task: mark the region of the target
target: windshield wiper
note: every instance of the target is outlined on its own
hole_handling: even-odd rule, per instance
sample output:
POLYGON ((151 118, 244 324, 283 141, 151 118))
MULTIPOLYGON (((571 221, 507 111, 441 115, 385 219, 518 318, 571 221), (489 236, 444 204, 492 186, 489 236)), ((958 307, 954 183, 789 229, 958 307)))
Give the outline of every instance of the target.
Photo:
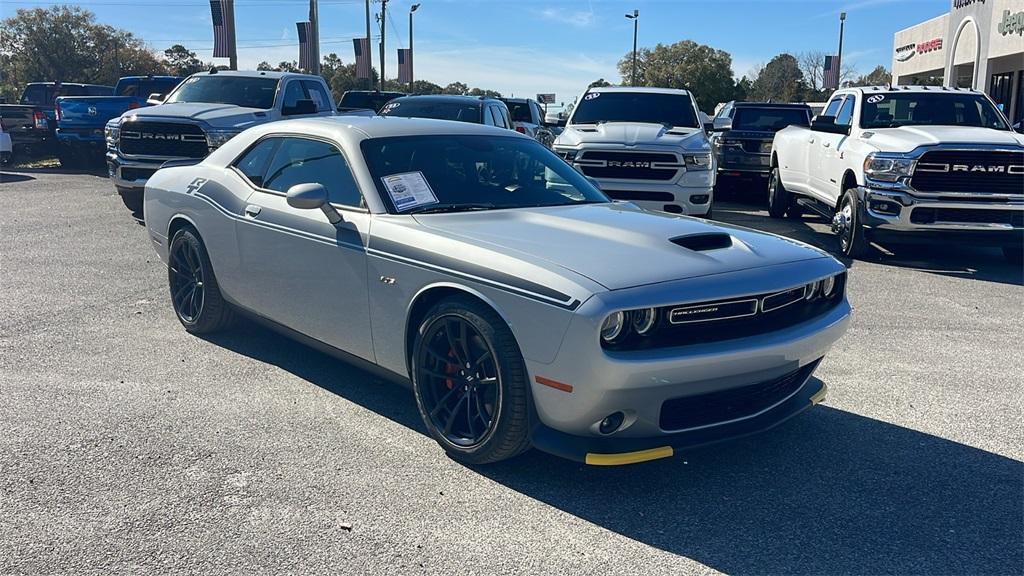
POLYGON ((408 214, 420 214, 446 212, 458 212, 467 211, 488 210, 493 209, 497 206, 491 203, 443 203, 439 204, 434 204, 407 211, 408 214))

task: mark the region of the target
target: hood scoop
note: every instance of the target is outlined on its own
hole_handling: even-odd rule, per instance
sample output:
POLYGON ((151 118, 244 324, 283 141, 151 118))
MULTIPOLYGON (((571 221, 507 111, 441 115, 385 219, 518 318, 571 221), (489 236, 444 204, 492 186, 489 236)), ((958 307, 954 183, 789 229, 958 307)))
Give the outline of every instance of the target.
POLYGON ((671 242, 675 244, 693 251, 706 251, 732 247, 732 238, 729 234, 716 232, 693 234, 670 239, 671 242))

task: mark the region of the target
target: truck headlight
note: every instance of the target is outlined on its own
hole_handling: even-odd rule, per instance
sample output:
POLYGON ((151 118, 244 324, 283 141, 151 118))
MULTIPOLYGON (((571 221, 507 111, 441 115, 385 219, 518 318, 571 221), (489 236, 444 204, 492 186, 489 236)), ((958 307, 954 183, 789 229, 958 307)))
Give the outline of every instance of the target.
POLYGON ((120 128, 118 119, 112 119, 105 124, 104 129, 104 137, 108 149, 116 149, 119 143, 120 132, 120 128))
POLYGON ((578 153, 576 149, 571 148, 559 147, 555 146, 553 150, 561 157, 567 162, 571 164, 575 159, 578 153))
POLYGON ((760 143, 760 153, 770 153, 772 149, 773 143, 772 141, 768 141, 760 143))
POLYGON ((212 151, 224 144, 241 132, 233 130, 210 130, 206 132, 206 137, 209 149, 212 151))
POLYGON ((895 182, 902 178, 907 178, 912 175, 916 164, 916 160, 897 156, 891 156, 875 153, 871 153, 865 159, 863 165, 864 172, 867 177, 873 179, 888 182, 895 182))
POLYGON ((710 170, 712 159, 711 153, 699 153, 697 154, 690 154, 684 155, 685 164, 688 170, 710 170))

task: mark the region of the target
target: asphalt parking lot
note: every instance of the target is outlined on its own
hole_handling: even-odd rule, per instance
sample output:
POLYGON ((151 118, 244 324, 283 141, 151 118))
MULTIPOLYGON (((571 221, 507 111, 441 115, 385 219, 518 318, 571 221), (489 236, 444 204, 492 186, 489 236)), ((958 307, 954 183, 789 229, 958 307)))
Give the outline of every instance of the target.
MULTIPOLYGON (((591 468, 534 452, 501 464, 474 469, 455 463, 426 435, 410 392, 254 325, 206 339, 189 336, 175 320, 168 299, 165 269, 107 181, 100 175, 59 174, 52 171, 3 172, 0 187, 0 573, 257 573, 262 572, 378 574, 682 574, 697 573, 1020 574, 1024 565, 1024 271, 1005 262, 997 250, 967 248, 900 249, 852 264, 849 293, 856 312, 850 329, 815 374, 831 388, 827 402, 770 433, 665 460, 621 468, 591 468)), ((733 201, 715 206, 716 219, 775 232, 836 250, 823 220, 770 221, 756 205, 733 201)))

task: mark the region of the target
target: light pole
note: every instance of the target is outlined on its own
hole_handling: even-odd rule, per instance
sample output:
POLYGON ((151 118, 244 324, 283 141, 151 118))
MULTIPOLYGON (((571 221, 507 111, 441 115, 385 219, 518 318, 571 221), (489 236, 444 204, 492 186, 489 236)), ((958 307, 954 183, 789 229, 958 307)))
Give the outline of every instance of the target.
POLYGON ((844 28, 844 23, 846 16, 846 12, 840 12, 840 24, 839 43, 838 52, 836 60, 836 76, 837 88, 841 88, 841 64, 843 40, 844 28))
POLYGON ((413 58, 413 13, 419 8, 420 4, 411 4, 409 15, 409 49, 408 56, 409 60, 408 64, 409 68, 409 90, 411 94, 413 91, 413 81, 414 83, 413 75, 414 71, 413 67, 414 63, 413 58))
POLYGON ((639 11, 635 8, 632 14, 626 14, 625 17, 632 20, 634 24, 633 44, 632 61, 632 78, 631 85, 636 87, 637 57, 637 36, 639 11))

